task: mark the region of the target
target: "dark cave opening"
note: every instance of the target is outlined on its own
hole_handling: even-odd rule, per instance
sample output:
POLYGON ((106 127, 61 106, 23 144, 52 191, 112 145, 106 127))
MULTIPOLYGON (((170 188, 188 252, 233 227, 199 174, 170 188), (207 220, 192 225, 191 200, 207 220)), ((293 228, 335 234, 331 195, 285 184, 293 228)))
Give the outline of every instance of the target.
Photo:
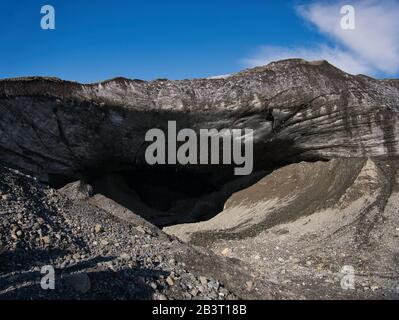
MULTIPOLYGON (((50 176, 50 185, 58 189, 69 183, 80 179, 82 188, 86 185, 91 187, 91 198, 102 196, 129 210, 135 214, 160 227, 186 223, 191 223, 209 220, 224 210, 225 203, 230 197, 234 193, 251 186, 272 171, 287 164, 299 161, 300 150, 296 150, 292 141, 270 141, 266 143, 258 143, 254 145, 253 173, 245 176, 239 176, 235 175, 236 164, 200 165, 147 165, 139 154, 136 158, 135 164, 124 162, 117 156, 102 160, 81 169, 77 178, 68 178, 54 175, 50 176)), ((316 161, 321 159, 313 159, 308 155, 306 161, 316 161)))
MULTIPOLYGON (((274 141, 267 144, 255 144, 254 149, 254 168, 251 174, 244 176, 234 175, 235 164, 222 165, 152 165, 144 164, 138 157, 136 164, 122 162, 117 158, 108 159, 82 169, 78 174, 79 178, 70 178, 54 175, 50 176, 50 186, 60 189, 67 184, 80 179, 82 188, 90 186, 92 198, 103 196, 159 227, 169 226, 178 224, 199 222, 209 220, 224 210, 225 203, 233 193, 249 187, 274 170, 287 164, 296 162, 300 160, 296 153, 291 141, 274 141)), ((308 156, 307 161, 316 161, 321 159, 312 159, 308 156)))
MULTIPOLYGON (((88 170, 85 174, 85 178, 81 179, 82 187, 89 186, 92 190, 92 196, 101 195, 113 201, 159 227, 169 226, 171 225, 209 220, 223 210, 226 200, 234 193, 255 183, 266 175, 264 171, 255 172, 247 176, 233 176, 233 168, 227 166, 223 168, 219 167, 213 167, 206 171, 203 167, 186 169, 164 166, 138 166, 128 170, 116 171, 110 171, 98 169, 94 170, 88 170)), ((52 185, 65 183, 65 179, 55 176, 52 185)))
POLYGON ((123 172, 121 173, 125 178, 127 185, 131 188, 136 191, 141 200, 148 205, 158 210, 165 211, 173 209, 175 203, 187 199, 194 199, 206 194, 213 192, 218 186, 207 180, 204 175, 182 171, 163 170, 147 168, 147 169, 123 172))

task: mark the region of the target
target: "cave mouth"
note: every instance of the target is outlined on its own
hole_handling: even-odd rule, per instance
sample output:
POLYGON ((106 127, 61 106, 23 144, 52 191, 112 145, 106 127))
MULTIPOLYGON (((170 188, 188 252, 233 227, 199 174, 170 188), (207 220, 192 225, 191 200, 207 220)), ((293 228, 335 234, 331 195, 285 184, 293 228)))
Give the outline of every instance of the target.
POLYGON ((195 168, 183 169, 175 167, 161 166, 139 166, 131 169, 122 171, 90 170, 86 173, 85 184, 92 186, 92 196, 102 195, 112 200, 159 227, 164 227, 177 224, 198 222, 208 220, 223 211, 225 203, 232 194, 253 184, 266 175, 264 171, 255 172, 247 176, 236 176, 232 174, 233 168, 226 166, 207 170, 195 168))

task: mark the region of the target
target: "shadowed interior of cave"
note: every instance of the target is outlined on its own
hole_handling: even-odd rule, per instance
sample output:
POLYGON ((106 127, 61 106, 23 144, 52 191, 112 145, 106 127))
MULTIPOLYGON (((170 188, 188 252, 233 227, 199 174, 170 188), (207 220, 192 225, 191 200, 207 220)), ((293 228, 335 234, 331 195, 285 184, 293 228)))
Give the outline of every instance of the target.
MULTIPOLYGON (((254 166, 252 174, 245 176, 234 175, 236 164, 204 165, 151 165, 143 164, 142 157, 136 157, 139 164, 133 165, 120 162, 118 158, 111 160, 98 162, 96 167, 87 168, 80 173, 82 191, 87 186, 91 187, 93 196, 91 200, 96 205, 102 208, 107 207, 107 201, 104 196, 159 227, 203 221, 211 219, 223 210, 226 202, 232 194, 254 184, 270 172, 282 166, 299 161, 298 153, 291 141, 274 141, 266 144, 262 143, 254 144, 254 166)), ((77 180, 54 175, 50 175, 50 185, 58 189, 77 180)), ((306 161, 311 161, 323 160, 319 157, 313 158, 309 157, 306 161)), ((223 150, 221 144, 219 150, 223 150)), ((224 155, 220 153, 220 158, 224 155)))
MULTIPOLYGON (((233 164, 225 165, 146 165, 141 161, 135 165, 126 165, 117 159, 101 162, 94 168, 87 168, 80 173, 82 191, 86 186, 90 186, 92 195, 91 201, 102 209, 107 200, 103 198, 99 199, 101 195, 113 201, 159 227, 209 220, 222 211, 227 200, 234 193, 252 185, 272 171, 287 164, 301 161, 290 141, 277 141, 267 144, 259 143, 254 145, 254 154, 256 159, 252 174, 245 176, 234 176, 234 170, 237 166, 233 164)), ((50 185, 55 188, 60 189, 69 183, 78 180, 62 176, 50 175, 50 185)), ((306 160, 310 162, 324 160, 320 157, 313 158, 308 156, 306 160)))
MULTIPOLYGON (((87 171, 82 187, 91 186, 94 202, 97 195, 103 195, 144 218, 148 221, 160 227, 178 224, 202 221, 210 219, 222 211, 226 200, 234 193, 255 183, 266 175, 266 171, 259 171, 247 176, 233 176, 231 167, 215 167, 208 171, 203 168, 196 170, 186 170, 164 166, 140 166, 126 171, 111 172, 98 169, 87 171)), ((65 180, 59 177, 53 177, 52 184, 65 185, 65 180)))

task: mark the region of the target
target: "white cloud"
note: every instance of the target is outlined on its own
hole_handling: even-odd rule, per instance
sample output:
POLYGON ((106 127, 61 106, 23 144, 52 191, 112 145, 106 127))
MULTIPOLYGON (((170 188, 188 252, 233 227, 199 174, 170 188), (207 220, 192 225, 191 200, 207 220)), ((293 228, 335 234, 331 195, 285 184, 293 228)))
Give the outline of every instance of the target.
POLYGON ((307 47, 286 48, 271 46, 261 47, 255 55, 242 61, 248 66, 263 65, 271 61, 294 57, 315 60, 325 59, 347 72, 355 74, 359 73, 374 74, 383 73, 388 75, 399 73, 399 2, 394 0, 377 1, 371 0, 364 0, 360 1, 350 1, 333 4, 329 3, 315 3, 297 8, 298 14, 312 24, 317 27, 318 31, 335 43, 333 47, 324 44, 307 47), (343 30, 340 23, 342 16, 340 12, 341 7, 346 4, 351 4, 355 9, 355 30, 343 30))

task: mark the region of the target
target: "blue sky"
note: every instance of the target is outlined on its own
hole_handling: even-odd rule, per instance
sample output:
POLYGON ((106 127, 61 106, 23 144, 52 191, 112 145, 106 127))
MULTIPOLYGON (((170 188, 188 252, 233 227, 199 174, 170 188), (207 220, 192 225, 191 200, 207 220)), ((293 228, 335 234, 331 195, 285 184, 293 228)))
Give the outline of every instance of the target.
POLYGON ((310 59, 326 58, 350 73, 364 73, 378 77, 399 77, 399 43, 396 31, 389 33, 388 29, 397 27, 398 1, 353 1, 359 17, 359 34, 352 33, 349 40, 346 35, 334 30, 334 25, 340 18, 337 2, 315 1, 218 0, 186 1, 174 0, 163 1, 91 0, 16 0, 2 0, 0 4, 1 43, 0 58, 0 78, 37 75, 58 77, 83 82, 94 82, 118 76, 148 80, 158 78, 180 79, 198 77, 205 77, 236 72, 242 69, 284 58, 297 56, 310 59), (56 30, 41 30, 41 6, 51 4, 55 9, 56 30), (381 53, 389 51, 389 55, 380 58, 375 49, 382 37, 381 33, 390 38, 382 44, 381 53), (364 22, 377 14, 376 25, 364 22), (368 42, 366 35, 370 35, 370 30, 374 30, 368 42))

